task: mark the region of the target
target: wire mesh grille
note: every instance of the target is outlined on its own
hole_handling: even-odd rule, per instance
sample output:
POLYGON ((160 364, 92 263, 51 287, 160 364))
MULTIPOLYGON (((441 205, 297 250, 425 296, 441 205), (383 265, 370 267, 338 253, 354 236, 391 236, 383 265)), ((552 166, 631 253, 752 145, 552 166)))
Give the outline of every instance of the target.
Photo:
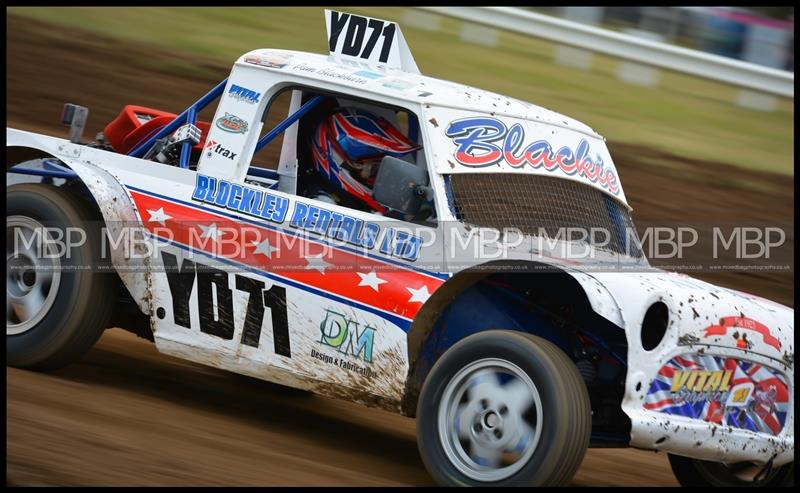
POLYGON ((577 240, 584 231, 586 241, 599 248, 639 258, 642 254, 630 214, 623 204, 590 186, 566 179, 531 174, 452 174, 450 178, 456 216, 461 221, 479 227, 500 229, 507 228, 517 228, 525 234, 577 240))

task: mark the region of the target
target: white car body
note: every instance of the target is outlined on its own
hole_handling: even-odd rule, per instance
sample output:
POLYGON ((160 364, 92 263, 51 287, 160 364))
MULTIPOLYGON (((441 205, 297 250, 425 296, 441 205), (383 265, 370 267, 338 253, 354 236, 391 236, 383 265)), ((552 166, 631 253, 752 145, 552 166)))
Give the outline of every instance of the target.
MULTIPOLYGON (((409 372, 432 313, 445 302, 434 295, 462 271, 486 261, 459 250, 457 259, 446 255, 453 237, 444 225, 467 237, 468 231, 450 205, 447 180, 454 175, 508 173, 554 177, 598 190, 629 209, 620 181, 603 138, 579 122, 543 108, 500 95, 390 67, 324 55, 273 49, 251 51, 235 61, 212 121, 234 115, 248 123, 244 132, 232 133, 213 125, 206 139, 230 153, 204 152, 195 171, 76 144, 59 138, 7 128, 7 147, 34 149, 58 159, 76 173, 94 197, 110 230, 135 223, 159 249, 159 254, 144 255, 147 268, 139 268, 143 259, 115 251, 113 263, 134 300, 149 318, 159 352, 252 376, 403 412, 409 372), (287 86, 308 87, 400 107, 416 115, 424 148, 416 158, 428 168, 439 226, 407 225, 425 240, 413 259, 380 250, 381 239, 393 233, 381 217, 295 195, 296 124, 287 130, 278 167, 278 186, 261 190, 273 209, 258 215, 204 201, 198 176, 253 189, 257 186, 244 181, 263 125, 260 118, 274 95, 287 86), (371 248, 356 248, 291 224, 295 213, 304 204, 376 225, 379 238, 371 248), (251 227, 278 244, 281 254, 307 261, 307 268, 280 272, 253 266, 270 259, 275 243, 254 245, 240 258, 218 249, 225 228, 251 227), (229 272, 204 278, 182 269, 186 290, 180 294, 164 268, 164 251, 182 268, 186 259, 229 272), (526 162, 521 149, 536 141, 545 141, 552 151, 565 148, 581 156, 576 163, 546 163, 533 152, 526 162), (473 154, 455 140, 469 134, 456 124, 492 121, 505 135, 492 141, 488 125, 473 154), (251 326, 251 292, 237 288, 237 282, 270 294, 261 307, 261 325, 251 326), (221 312, 230 301, 234 332, 219 336, 221 312), (275 334, 276 308, 285 300, 287 333, 275 334), (216 237, 204 247, 190 247, 182 240, 192 227, 198 239, 216 237), (501 148, 508 136, 515 164, 502 154, 493 162, 491 145, 501 148), (362 270, 336 272, 336 264, 348 265, 355 260, 362 270), (181 308, 186 314, 175 313, 176 296, 188 296, 181 308), (346 339, 331 341, 327 328, 346 339), (258 96, 243 94, 235 88, 251 88, 258 96), (182 230, 177 222, 196 221, 182 230), (248 322, 250 343, 243 343, 248 322), (211 294, 206 305, 199 292, 211 294)), ((595 312, 624 331, 628 344, 627 371, 622 409, 631 421, 630 446, 716 461, 791 462, 794 451, 793 309, 763 299, 676 274, 650 269, 642 258, 639 272, 594 271, 562 254, 568 243, 559 242, 543 255, 527 236, 520 244, 503 249, 501 259, 552 264, 578 281, 595 312), (661 369, 676 357, 688 356, 707 377, 725 375, 714 356, 755 363, 787 385, 789 399, 774 403, 785 418, 778 432, 755 431, 668 413, 645 405, 661 369), (669 324, 664 338, 650 351, 642 347, 641 330, 646 311, 657 301, 668 308, 669 324), (741 348, 726 329, 708 329, 727 317, 738 317, 727 322, 750 334, 751 347, 741 348)), ((598 250, 593 262, 619 263, 621 256, 598 250)), ((756 398, 752 388, 738 407, 756 398)), ((293 97, 290 114, 300 106, 300 97, 293 97)))

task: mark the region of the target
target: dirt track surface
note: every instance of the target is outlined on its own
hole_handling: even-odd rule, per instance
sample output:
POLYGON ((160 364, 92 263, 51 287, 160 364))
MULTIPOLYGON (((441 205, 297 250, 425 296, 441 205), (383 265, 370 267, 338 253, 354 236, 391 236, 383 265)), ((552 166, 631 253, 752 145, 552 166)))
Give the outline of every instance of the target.
MULTIPOLYGON (((119 329, 111 329, 81 362, 49 375, 7 368, 7 482, 18 485, 433 485, 416 449, 414 420, 408 418, 243 377, 159 354, 151 343, 119 329)), ((664 454, 622 449, 618 450, 590 450, 573 485, 675 485, 664 454)))
MULTIPOLYGON (((115 328, 107 332, 95 348, 79 363, 49 375, 7 368, 7 482, 22 485, 199 485, 216 484, 259 485, 432 485, 416 450, 413 420, 244 378, 158 354, 152 344, 115 328)), ((86 33, 47 26, 10 16, 7 21, 7 126, 61 136, 67 131, 57 123, 63 102, 71 102, 90 107, 89 125, 84 136, 92 137, 127 104, 139 104, 179 112, 228 74, 229 65, 182 58, 136 45, 123 45, 86 33), (191 63, 201 67, 206 76, 186 75, 185 66, 191 63)), ((793 179, 746 171, 715 163, 695 162, 612 141, 610 148, 637 221, 685 221, 690 218, 793 221, 793 179)), ((573 485, 675 485, 664 454, 629 450, 590 449, 573 485)), ((793 306, 793 273, 757 273, 697 274, 700 278, 760 295, 793 306)))

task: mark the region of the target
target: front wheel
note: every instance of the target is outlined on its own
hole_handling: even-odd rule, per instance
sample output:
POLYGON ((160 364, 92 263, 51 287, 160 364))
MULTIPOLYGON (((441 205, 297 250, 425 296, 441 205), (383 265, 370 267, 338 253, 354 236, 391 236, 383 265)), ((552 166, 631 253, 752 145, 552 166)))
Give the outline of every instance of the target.
POLYGON ((765 473, 760 474, 763 468, 747 462, 728 464, 689 458, 672 454, 668 454, 670 465, 677 480, 683 486, 696 486, 700 487, 715 486, 764 486, 769 487, 794 486, 794 475, 793 462, 769 469, 765 473))
POLYGON ((107 325, 115 298, 114 274, 97 272, 93 268, 100 256, 101 228, 89 208, 75 197, 53 186, 40 184, 17 184, 7 188, 6 202, 7 216, 7 365, 34 370, 45 371, 57 369, 77 360, 93 346, 107 325))
POLYGON ((505 330, 491 330, 467 337, 453 346, 438 360, 425 380, 417 406, 417 434, 420 453, 428 470, 439 483, 445 485, 501 485, 505 486, 564 485, 571 479, 579 467, 587 450, 591 431, 591 410, 587 390, 573 362, 552 343, 536 336, 505 330))

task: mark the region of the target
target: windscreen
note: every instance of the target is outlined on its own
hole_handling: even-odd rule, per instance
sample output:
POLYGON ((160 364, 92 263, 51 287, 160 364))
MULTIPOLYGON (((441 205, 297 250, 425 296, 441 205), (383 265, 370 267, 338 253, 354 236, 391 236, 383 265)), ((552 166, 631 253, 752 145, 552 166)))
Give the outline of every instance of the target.
POLYGON ((587 231, 587 242, 598 248, 638 258, 643 255, 630 213, 625 205, 597 189, 575 181, 539 175, 499 173, 495 174, 454 174, 449 177, 457 219, 469 225, 494 229, 517 228, 524 234, 554 238, 567 234, 570 239, 578 238, 580 231, 587 231))

